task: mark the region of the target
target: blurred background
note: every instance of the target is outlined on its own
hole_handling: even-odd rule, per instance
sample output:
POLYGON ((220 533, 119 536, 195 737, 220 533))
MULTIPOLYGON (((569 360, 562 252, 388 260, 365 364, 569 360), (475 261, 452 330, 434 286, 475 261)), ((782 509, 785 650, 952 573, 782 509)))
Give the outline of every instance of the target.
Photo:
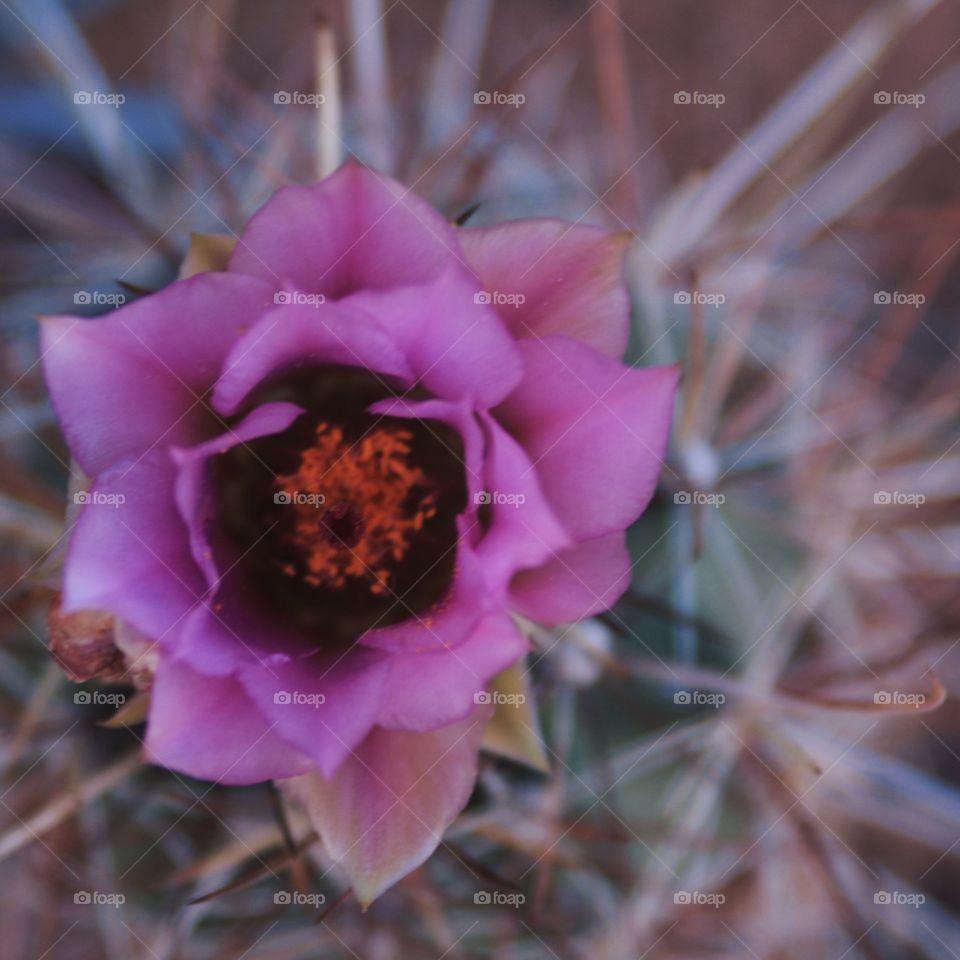
POLYGON ((960 597, 960 325, 960 7, 935 0, 511 0, 345 0, 257 3, 241 0, 0 0, 0 906, 0 957, 128 960, 214 958, 683 958, 806 960, 960 957, 960 597), (684 376, 670 456, 655 503, 630 535, 637 563, 630 595, 601 619, 532 635, 539 650, 528 665, 551 773, 488 756, 474 799, 434 857, 362 914, 294 814, 285 819, 269 786, 222 789, 139 764, 141 727, 103 726, 130 687, 68 682, 47 649, 47 608, 55 595, 70 465, 39 375, 35 316, 59 311, 94 316, 174 279, 193 231, 233 234, 280 184, 315 180, 350 154, 403 180, 453 219, 468 212, 470 226, 537 214, 631 231, 628 274, 634 301, 633 363, 681 362, 684 376))

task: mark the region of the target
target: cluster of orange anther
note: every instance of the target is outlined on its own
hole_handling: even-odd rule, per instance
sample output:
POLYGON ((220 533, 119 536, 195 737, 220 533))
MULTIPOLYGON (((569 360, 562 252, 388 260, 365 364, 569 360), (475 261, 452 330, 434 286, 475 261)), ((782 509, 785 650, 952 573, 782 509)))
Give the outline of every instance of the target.
POLYGON ((303 558, 303 570, 286 565, 284 572, 291 576, 302 575, 310 585, 335 588, 344 586, 349 578, 367 582, 371 593, 382 594, 389 590, 390 567, 403 559, 416 532, 437 512, 436 495, 428 489, 428 480, 421 469, 408 463, 414 436, 407 430, 393 426, 377 427, 352 443, 345 440, 342 429, 322 422, 316 429, 316 445, 304 450, 296 473, 276 477, 277 490, 291 494, 295 518, 291 538, 303 558), (360 535, 354 539, 331 535, 331 517, 348 508, 360 535), (304 502, 304 494, 322 495, 323 501, 304 502), (411 505, 411 492, 417 487, 421 494, 411 505))

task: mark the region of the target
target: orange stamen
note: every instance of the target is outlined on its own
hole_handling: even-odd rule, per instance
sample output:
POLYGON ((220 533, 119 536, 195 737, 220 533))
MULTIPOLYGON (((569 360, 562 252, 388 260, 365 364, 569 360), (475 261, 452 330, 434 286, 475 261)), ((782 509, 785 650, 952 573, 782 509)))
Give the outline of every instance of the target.
MULTIPOLYGON (((304 559, 304 580, 314 586, 343 587, 349 579, 366 582, 373 595, 388 592, 392 566, 404 559, 414 536, 437 512, 436 493, 429 491, 427 476, 409 461, 414 434, 396 426, 377 427, 354 442, 346 442, 341 428, 322 423, 316 429, 317 444, 302 452, 300 465, 295 473, 276 477, 277 489, 290 495, 295 516, 291 538, 304 559), (337 524, 344 519, 357 536, 344 536, 337 524), (422 488, 422 495, 411 503, 411 490, 422 488)), ((282 571, 291 577, 298 572, 288 564, 282 571)))

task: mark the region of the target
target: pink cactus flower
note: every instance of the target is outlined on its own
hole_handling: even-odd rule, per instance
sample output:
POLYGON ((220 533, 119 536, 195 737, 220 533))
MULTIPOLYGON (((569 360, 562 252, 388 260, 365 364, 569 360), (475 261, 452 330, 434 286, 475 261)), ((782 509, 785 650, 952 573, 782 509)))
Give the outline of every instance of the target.
POLYGON ((189 775, 232 785, 288 778, 364 904, 428 857, 471 794, 490 704, 483 694, 494 676, 523 658, 528 646, 512 614, 551 624, 581 619, 611 606, 626 588, 631 570, 624 532, 651 500, 667 441, 678 370, 624 366, 629 304, 622 276, 624 236, 552 220, 519 221, 484 229, 458 229, 398 184, 351 163, 316 186, 283 188, 250 220, 223 271, 198 273, 93 321, 58 315, 44 320, 42 348, 47 381, 69 449, 92 483, 72 533, 64 571, 62 612, 108 611, 155 656, 146 739, 149 760, 189 775))

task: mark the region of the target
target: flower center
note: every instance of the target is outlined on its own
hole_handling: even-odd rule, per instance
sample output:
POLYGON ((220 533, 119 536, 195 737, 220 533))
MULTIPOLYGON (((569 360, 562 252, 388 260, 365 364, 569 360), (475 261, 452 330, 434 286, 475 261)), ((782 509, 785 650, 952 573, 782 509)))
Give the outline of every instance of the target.
POLYGON ((418 531, 437 514, 437 496, 423 470, 410 461, 414 436, 410 430, 394 425, 374 428, 355 441, 347 440, 341 427, 322 422, 316 427, 315 444, 302 451, 296 471, 275 477, 280 499, 296 512, 292 523, 287 526, 286 540, 295 550, 299 561, 282 565, 285 576, 300 578, 312 586, 340 589, 350 580, 364 584, 372 595, 390 593, 394 568, 404 560, 418 531))
POLYGON ((352 644, 366 630, 393 625, 426 613, 447 595, 454 577, 459 533, 457 522, 467 500, 462 437, 444 422, 370 414, 369 407, 394 395, 381 379, 351 368, 323 367, 288 372, 257 395, 254 402, 289 401, 307 411, 283 432, 238 444, 214 460, 217 515, 211 525, 219 532, 213 543, 219 568, 230 573, 222 594, 240 591, 268 617, 293 627, 324 646, 352 644))

